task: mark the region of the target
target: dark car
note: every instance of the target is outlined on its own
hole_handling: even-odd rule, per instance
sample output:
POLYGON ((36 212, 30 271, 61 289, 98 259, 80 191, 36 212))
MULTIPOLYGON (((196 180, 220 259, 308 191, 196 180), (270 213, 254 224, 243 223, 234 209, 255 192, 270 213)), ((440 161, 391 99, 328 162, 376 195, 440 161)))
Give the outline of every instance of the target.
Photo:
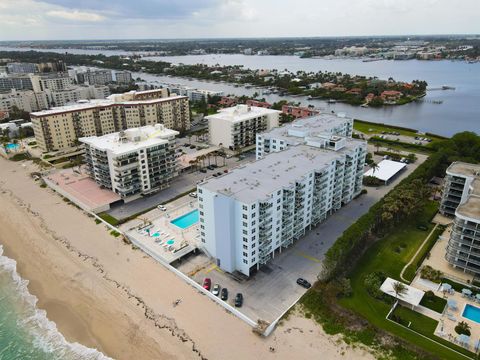
POLYGON ((235 303, 235 307, 241 307, 243 304, 243 295, 241 293, 237 293, 236 295, 234 305, 235 303))
POLYGON ((209 165, 206 167, 210 170, 214 170, 215 168, 214 169, 213 165, 209 165))
POLYGON ((200 172, 205 173, 207 172, 207 170, 203 168, 199 170, 200 172))
POLYGON ((226 301, 228 298, 228 289, 226 288, 222 288, 220 297, 222 298, 220 299, 226 301))
POLYGON ((209 165, 213 168, 217 168, 218 166, 214 164, 209 165))
POLYGON ((298 278, 297 280, 297 284, 307 289, 309 289, 311 286, 311 284, 306 280, 302 278, 298 278))
POLYGON ((196 149, 196 147, 197 146, 193 145, 188 146, 191 148, 189 149, 196 149))
POLYGON ((211 287, 211 279, 209 278, 205 278, 203 282, 203 288, 209 291, 211 287))
POLYGON ((217 176, 221 176, 222 174, 222 172, 218 172, 217 175, 217 176))

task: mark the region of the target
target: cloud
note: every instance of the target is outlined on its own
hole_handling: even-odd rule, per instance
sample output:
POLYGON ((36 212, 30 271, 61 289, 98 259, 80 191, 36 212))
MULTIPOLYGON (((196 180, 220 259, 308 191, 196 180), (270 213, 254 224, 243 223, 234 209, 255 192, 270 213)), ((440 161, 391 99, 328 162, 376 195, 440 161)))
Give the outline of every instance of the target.
POLYGON ((51 10, 46 13, 48 16, 65 19, 66 20, 74 21, 93 22, 98 22, 104 20, 105 16, 99 14, 88 12, 84 12, 76 10, 72 11, 58 10, 51 10))
POLYGON ((114 15, 118 17, 127 17, 131 19, 180 19, 190 17, 195 13, 207 9, 213 9, 221 3, 221 0, 126 0, 113 0, 109 1, 101 0, 43 0, 45 3, 69 9, 79 9, 83 11, 91 11, 114 15))

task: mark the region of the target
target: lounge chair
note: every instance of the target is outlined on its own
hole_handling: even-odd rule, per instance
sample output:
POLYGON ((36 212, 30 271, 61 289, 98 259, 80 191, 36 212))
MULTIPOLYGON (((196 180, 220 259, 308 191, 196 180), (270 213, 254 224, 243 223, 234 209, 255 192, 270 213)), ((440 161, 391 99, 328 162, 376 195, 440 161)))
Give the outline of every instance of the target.
POLYGON ((448 314, 447 316, 449 320, 456 322, 457 321, 456 317, 451 314, 448 314))

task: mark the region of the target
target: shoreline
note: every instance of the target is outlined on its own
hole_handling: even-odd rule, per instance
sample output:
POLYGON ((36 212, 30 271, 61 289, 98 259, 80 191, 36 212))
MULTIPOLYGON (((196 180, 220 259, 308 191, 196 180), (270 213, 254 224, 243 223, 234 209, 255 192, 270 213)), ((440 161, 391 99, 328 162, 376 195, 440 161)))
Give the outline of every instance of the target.
POLYGON ((49 189, 41 189, 29 175, 37 167, 28 161, 16 163, 2 159, 0 163, 0 225, 2 229, 0 241, 5 250, 5 255, 17 261, 19 274, 30 281, 28 290, 38 298, 38 308, 46 310, 48 318, 56 323, 59 330, 67 340, 96 348, 114 359, 249 359, 261 356, 267 359, 290 359, 293 353, 302 358, 313 358, 321 352, 329 359, 374 359, 365 348, 347 345, 337 336, 327 336, 321 327, 309 319, 293 314, 280 325, 270 337, 264 338, 253 334, 250 327, 198 292, 146 255, 110 235, 102 225, 97 225, 92 219, 49 189), (174 299, 182 299, 180 306, 172 307, 174 299), (275 353, 270 352, 269 347, 275 348, 275 353))

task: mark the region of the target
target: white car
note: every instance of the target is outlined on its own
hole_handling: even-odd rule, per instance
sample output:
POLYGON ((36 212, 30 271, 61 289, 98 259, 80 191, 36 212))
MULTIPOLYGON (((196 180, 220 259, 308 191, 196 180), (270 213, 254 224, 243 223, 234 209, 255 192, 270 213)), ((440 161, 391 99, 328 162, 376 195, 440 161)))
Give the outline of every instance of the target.
POLYGON ((190 195, 189 196, 193 198, 197 198, 197 193, 196 192, 192 192, 188 194, 190 195))
POLYGON ((166 211, 168 209, 163 205, 158 205, 157 208, 162 211, 166 211))
POLYGON ((213 288, 212 293, 213 295, 218 296, 220 293, 221 288, 219 284, 215 284, 213 288))

